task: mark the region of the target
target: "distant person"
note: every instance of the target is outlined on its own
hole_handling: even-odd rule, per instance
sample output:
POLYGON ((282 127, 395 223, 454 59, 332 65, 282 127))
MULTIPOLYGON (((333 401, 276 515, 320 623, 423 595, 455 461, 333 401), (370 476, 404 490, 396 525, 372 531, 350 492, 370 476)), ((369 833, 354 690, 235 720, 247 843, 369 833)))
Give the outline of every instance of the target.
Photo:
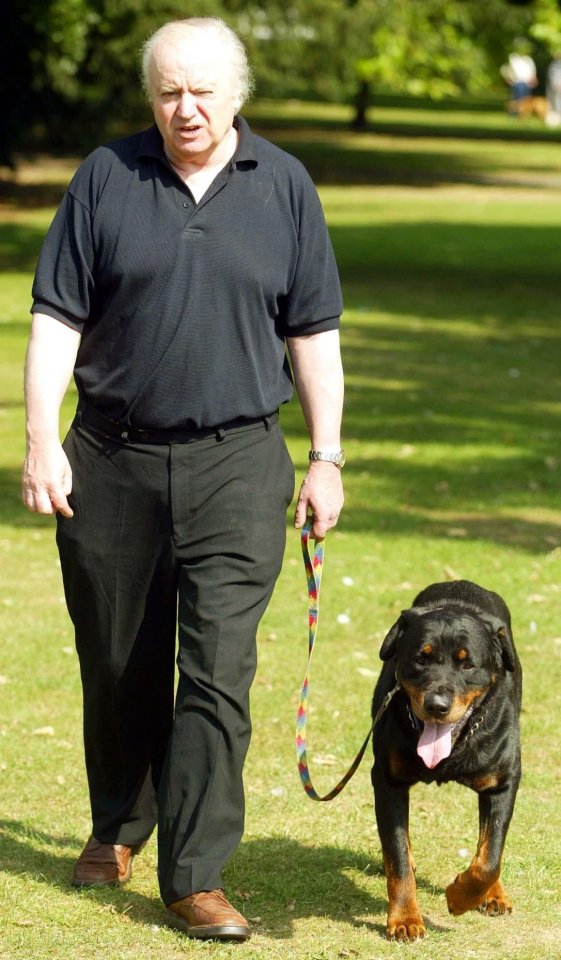
POLYGON ((546 118, 547 125, 551 127, 557 127, 561 125, 561 51, 557 51, 547 70, 546 83, 546 95, 548 107, 546 118))
POLYGON ((223 894, 222 869, 240 841, 244 826, 243 768, 251 731, 249 693, 256 667, 256 632, 283 562, 287 508, 293 498, 294 472, 276 411, 294 392, 288 354, 310 437, 309 467, 299 493, 295 526, 312 516, 314 536, 321 539, 336 523, 343 503, 340 438, 343 386, 339 339, 341 294, 335 261, 318 194, 299 161, 254 133, 239 113, 251 83, 245 49, 235 33, 217 18, 194 18, 166 23, 144 45, 144 80, 156 122, 147 130, 96 149, 76 172, 42 247, 34 284, 33 320, 26 365, 27 450, 22 495, 29 510, 57 516, 57 537, 68 609, 74 625, 83 687, 85 749, 93 831, 74 867, 72 882, 77 888, 124 883, 130 878, 132 860, 158 823, 158 873, 167 922, 194 938, 246 940, 250 926, 223 894), (59 440, 59 408, 72 372, 79 392, 78 411, 63 447, 59 440), (173 704, 177 630, 179 681, 173 704))
POLYGON ((508 63, 501 67, 501 74, 510 87, 511 98, 509 107, 509 111, 514 114, 519 114, 521 102, 532 96, 538 82, 536 65, 529 53, 529 46, 525 43, 520 43, 508 57, 508 63))

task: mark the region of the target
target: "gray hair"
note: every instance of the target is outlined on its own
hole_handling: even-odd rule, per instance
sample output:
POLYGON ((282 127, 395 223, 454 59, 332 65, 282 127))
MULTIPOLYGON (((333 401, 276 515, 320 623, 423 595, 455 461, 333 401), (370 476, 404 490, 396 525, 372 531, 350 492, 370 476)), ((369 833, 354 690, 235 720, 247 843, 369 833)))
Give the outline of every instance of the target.
POLYGON ((155 48, 163 39, 183 39, 204 32, 211 36, 223 46, 227 53, 234 81, 237 85, 239 109, 251 95, 254 84, 253 75, 244 44, 233 30, 222 19, 215 17, 192 18, 168 21, 146 40, 142 48, 141 70, 142 84, 146 94, 151 100, 150 74, 149 74, 152 55, 155 48))

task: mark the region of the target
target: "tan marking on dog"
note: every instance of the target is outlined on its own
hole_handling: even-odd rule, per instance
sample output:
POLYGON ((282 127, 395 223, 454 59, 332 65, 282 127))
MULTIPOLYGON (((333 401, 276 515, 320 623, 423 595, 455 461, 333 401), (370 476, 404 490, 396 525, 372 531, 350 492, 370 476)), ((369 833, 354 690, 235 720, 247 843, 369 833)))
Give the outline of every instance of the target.
POLYGON ((475 700, 487 692, 487 687, 468 691, 463 694, 458 696, 455 700, 455 707, 454 712, 459 709, 462 716, 475 700))
POLYGON ((410 765, 399 752, 392 750, 390 753, 390 771, 393 778, 398 781, 407 780, 410 770, 410 765))
POLYGON ((387 884, 389 905, 386 930, 387 939, 402 942, 413 941, 425 938, 426 930, 417 899, 413 865, 408 834, 406 839, 409 861, 409 870, 406 876, 400 878, 394 874, 389 858, 384 857, 384 862, 387 884))
POLYGON ((482 775, 471 780, 471 786, 477 791, 481 791, 494 789, 500 785, 501 781, 498 775, 494 773, 489 773, 491 774, 482 775))

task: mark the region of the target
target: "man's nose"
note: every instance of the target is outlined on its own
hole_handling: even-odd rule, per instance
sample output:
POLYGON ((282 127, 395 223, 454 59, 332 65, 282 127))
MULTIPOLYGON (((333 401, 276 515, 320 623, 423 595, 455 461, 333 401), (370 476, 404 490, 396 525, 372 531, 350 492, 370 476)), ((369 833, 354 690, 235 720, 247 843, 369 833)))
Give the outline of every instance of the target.
POLYGON ((196 112, 196 99, 190 91, 185 91, 181 96, 178 104, 177 111, 180 116, 187 119, 191 118, 196 112))

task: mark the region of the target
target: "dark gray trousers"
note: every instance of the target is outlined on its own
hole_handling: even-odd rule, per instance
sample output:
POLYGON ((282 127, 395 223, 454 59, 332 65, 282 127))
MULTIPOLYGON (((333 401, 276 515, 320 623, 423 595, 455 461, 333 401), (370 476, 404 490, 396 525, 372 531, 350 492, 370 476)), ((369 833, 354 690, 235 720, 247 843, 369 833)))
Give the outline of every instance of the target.
POLYGON ((159 878, 162 898, 167 904, 198 890, 222 886, 221 870, 242 837, 244 821, 243 766, 250 738, 249 691, 256 667, 256 631, 282 565, 286 532, 286 512, 294 491, 294 472, 279 425, 261 423, 181 444, 131 444, 103 437, 75 424, 64 443, 73 470, 72 519, 58 517, 57 537, 68 609, 74 625, 83 687, 85 754, 95 838, 103 842, 136 844, 148 837, 158 821, 159 878), (179 679, 174 703, 174 664, 177 634, 179 679))

